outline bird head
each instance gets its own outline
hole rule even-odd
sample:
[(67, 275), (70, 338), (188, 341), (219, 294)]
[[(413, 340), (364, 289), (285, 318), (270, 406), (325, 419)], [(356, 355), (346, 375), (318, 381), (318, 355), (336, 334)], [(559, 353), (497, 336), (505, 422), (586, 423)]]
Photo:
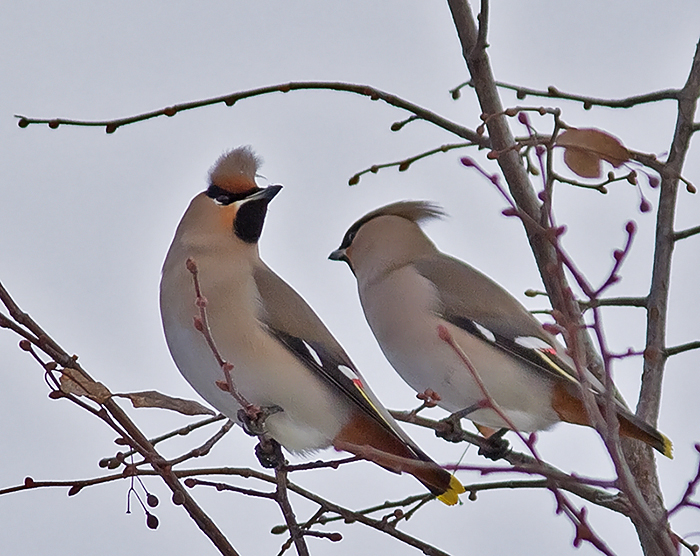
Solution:
[(248, 145), (224, 153), (209, 171), (209, 185), (201, 200), (207, 203), (206, 212), (216, 211), (216, 223), (227, 230), (232, 230), (236, 237), (245, 243), (254, 244), (259, 240), (267, 211), (268, 204), (283, 187), (279, 185), (272, 185), (262, 189), (256, 184), (255, 180), (261, 161)]
[(389, 267), (399, 266), (426, 252), (433, 252), (435, 247), (431, 240), (422, 232), (419, 225), (422, 221), (434, 218), (440, 218), (446, 214), (438, 205), (422, 201), (399, 201), (379, 208), (367, 214), (358, 220), (347, 230), (339, 247), (329, 255), (329, 259), (346, 262), (356, 276), (364, 270), (380, 271)]

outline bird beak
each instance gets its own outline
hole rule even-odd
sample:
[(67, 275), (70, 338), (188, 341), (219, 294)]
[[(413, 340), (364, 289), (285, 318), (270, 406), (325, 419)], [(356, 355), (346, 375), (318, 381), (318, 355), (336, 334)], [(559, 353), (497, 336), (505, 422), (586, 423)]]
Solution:
[(258, 191), (249, 197), (245, 198), (245, 202), (264, 200), (269, 202), (279, 193), (283, 186), (281, 185), (271, 185)]
[(349, 261), (346, 254), (346, 249), (342, 249), (338, 248), (340, 249), (335, 250), (331, 253), (330, 254), (328, 258), (331, 260), (336, 261), (343, 261), (349, 263)]

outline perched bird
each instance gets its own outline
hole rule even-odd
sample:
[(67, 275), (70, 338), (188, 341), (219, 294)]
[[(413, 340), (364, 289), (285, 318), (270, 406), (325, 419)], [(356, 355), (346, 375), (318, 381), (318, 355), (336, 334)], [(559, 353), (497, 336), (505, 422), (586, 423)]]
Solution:
[[(328, 258), (346, 262), (356, 277), (361, 304), (367, 321), (386, 357), (402, 378), (417, 392), (432, 390), (440, 397), (438, 405), (451, 412), (460, 412), (479, 426), (498, 429), (514, 427), (522, 432), (545, 430), (560, 421), (591, 426), (582, 400), (578, 375), (563, 346), (509, 293), (489, 278), (470, 266), (439, 251), (418, 225), (423, 221), (444, 216), (439, 206), (425, 202), (403, 201), (384, 206), (362, 217), (348, 229), (339, 248)], [(621, 402), (615, 401), (621, 434), (643, 441), (668, 457), (672, 457), (671, 443), (665, 436), (626, 409)], [(600, 403), (603, 386), (590, 374), (590, 381)], [(505, 419), (487, 403), (490, 397), (501, 410)], [(460, 355), (460, 350), (471, 364), (473, 371)]]
[[(224, 385), (230, 384), (247, 403), (267, 413), (259, 432), (294, 453), (305, 453), (332, 446), (361, 453), (368, 448), (405, 459), (399, 464), (379, 456), (370, 459), (394, 470), (410, 472), (445, 504), (455, 504), (463, 488), (456, 478), (436, 464), (406, 435), (372, 393), (350, 358), (307, 303), (260, 259), (258, 245), (269, 203), (282, 186), (257, 187), (255, 180), (260, 161), (249, 147), (240, 147), (221, 156), (210, 171), (208, 188), (193, 199), (179, 225), (163, 266), (160, 293), (160, 306), (166, 340), (173, 359), (184, 377), (205, 400), (234, 421), (242, 406)], [(196, 302), (191, 263), (195, 262), (198, 285), (206, 302), (205, 315), (211, 338), (221, 359), (229, 364), (230, 381), (203, 333), (193, 323), (201, 314)]]

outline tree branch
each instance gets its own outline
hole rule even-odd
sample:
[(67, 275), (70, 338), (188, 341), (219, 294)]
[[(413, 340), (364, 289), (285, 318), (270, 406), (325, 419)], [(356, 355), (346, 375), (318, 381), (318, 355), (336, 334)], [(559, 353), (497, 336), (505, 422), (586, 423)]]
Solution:
[[(523, 100), (528, 96), (563, 99), (582, 103), (585, 109), (589, 109), (593, 106), (597, 106), (613, 108), (629, 108), (644, 104), (658, 102), (664, 100), (674, 100), (678, 98), (680, 91), (676, 89), (669, 89), (628, 97), (621, 99), (606, 99), (562, 92), (553, 86), (548, 87), (546, 91), (500, 82), (495, 82), (495, 85), (500, 88), (515, 91), (517, 98)], [(474, 87), (473, 80), (461, 84), (451, 91), (456, 91), (466, 86)]]
[(700, 341), (694, 341), (664, 349), (664, 356), (668, 357), (679, 354), (684, 352), (693, 350), (700, 349)]
[(452, 150), (475, 145), (471, 142), (466, 143), (448, 144), (441, 145), (441, 146), (398, 161), (380, 164), (376, 164), (353, 175), (349, 180), (348, 184), (352, 186), (357, 184), (362, 176), (369, 173), (375, 174), (381, 169), (392, 167), (397, 167), (400, 172), (407, 171), (412, 163), (435, 154), (448, 152)]
[(54, 130), (61, 125), (98, 127), (104, 127), (107, 133), (112, 133), (122, 126), (162, 116), (172, 117), (179, 112), (222, 103), (231, 106), (240, 100), (277, 92), (285, 93), (298, 90), (327, 90), (347, 92), (368, 97), (372, 100), (381, 100), (390, 105), (407, 111), (428, 122), (480, 146), (489, 147), (488, 138), (418, 105), (387, 92), (365, 85), (337, 82), (309, 81), (307, 82), (293, 82), (262, 87), (201, 100), (184, 103), (120, 119), (90, 121), (58, 118), (48, 119), (35, 118), (17, 115), (19, 127), (24, 128), (33, 124), (46, 124)]
[[(700, 87), (700, 43), (698, 43), (686, 84), (678, 94), (678, 113), (674, 135), (668, 159), (662, 171), (657, 215), (654, 260), (648, 301), (646, 345), (640, 395), (636, 414), (651, 425), (657, 424), (660, 407), (661, 391), (666, 360), (665, 351), (669, 289), (671, 278), (672, 255), (675, 241), (674, 226), (678, 184), (693, 132), (694, 119)], [(654, 516), (661, 522), (668, 522), (659, 483), (655, 462), (651, 449), (626, 441), (623, 445), (625, 455)], [(645, 554), (649, 556), (656, 553), (653, 532), (647, 530), (633, 517)], [(664, 551), (670, 553), (671, 549), (665, 546)]]
[(615, 298), (597, 298), (587, 301), (580, 301), (579, 303), (582, 309), (585, 310), (596, 307), (612, 306), (619, 307), (631, 307), (646, 308), (647, 304), (647, 297), (617, 297)]
[(700, 234), (700, 226), (696, 226), (691, 228), (673, 233), (673, 240), (678, 241), (695, 235)]
[[(169, 465), (164, 465), (165, 461), (117, 403), (112, 399), (107, 399), (102, 405), (101, 418), (108, 423), (114, 418), (134, 442), (133, 446), (147, 459), (157, 474), (161, 477), (196, 524), (224, 556), (238, 556), (237, 552), (211, 519), (198, 505), (179, 481)], [(37, 340), (35, 345), (60, 365), (73, 369), (78, 372), (89, 382), (95, 382), (77, 361), (77, 356), (70, 356), (30, 317), (19, 308), (2, 284), (0, 282), (0, 299), (16, 322), (27, 329)]]

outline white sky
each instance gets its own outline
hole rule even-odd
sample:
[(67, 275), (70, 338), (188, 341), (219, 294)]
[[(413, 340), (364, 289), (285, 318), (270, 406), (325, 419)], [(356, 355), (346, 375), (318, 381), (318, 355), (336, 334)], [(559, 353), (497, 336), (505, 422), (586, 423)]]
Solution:
[[(279, 2), (38, 2), (4, 2), (0, 24), (0, 149), (0, 279), (15, 297), (68, 351), (77, 353), (88, 372), (115, 391), (158, 390), (176, 396), (197, 398), (173, 366), (163, 339), (157, 305), (159, 270), (178, 221), (190, 198), (204, 188), (207, 169), (224, 150), (248, 143), (264, 158), (263, 175), (286, 188), (272, 203), (261, 246), (262, 257), (309, 301), (340, 340), (388, 408), (414, 407), (413, 395), (384, 360), (362, 317), (352, 277), (345, 266), (325, 259), (351, 222), (372, 208), (404, 197), (442, 202), (452, 217), (426, 229), (443, 250), (468, 261), (494, 278), (534, 309), (544, 305), (521, 294), (541, 284), (517, 221), (500, 216), (504, 203), (489, 184), (458, 164), (460, 153), (443, 154), (415, 164), (407, 173), (387, 169), (349, 189), (347, 178), (372, 164), (399, 159), (457, 139), (419, 122), (393, 134), (388, 126), (407, 115), (381, 103), (339, 92), (294, 92), (241, 101), (233, 107), (215, 106), (124, 127), (112, 135), (90, 128), (17, 127), (13, 115), (99, 119), (125, 116), (173, 104), (290, 80), (336, 80), (372, 84), (475, 128), (480, 113), (469, 90), (455, 103), (447, 91), (468, 77), (446, 2), (429, 1)], [(532, 2), (501, 0), (492, 4), (489, 49), (497, 80), (612, 98), (683, 85), (700, 30), (700, 7), (696, 1)], [(125, 516), (127, 482), (90, 488), (69, 499), (64, 488), (0, 496), (0, 545), (4, 554), (24, 554), (217, 553), (180, 508), (171, 506), (167, 489), (154, 478), (146, 486), (160, 497), (158, 531), (147, 530), (140, 508)], [(116, 452), (112, 434), (98, 421), (68, 402), (48, 400), (40, 368), (16, 348), (17, 338), (0, 332), (0, 488), (21, 483), (25, 475), (40, 479), (73, 479), (99, 476), (98, 460)], [(573, 551), (571, 523), (555, 513), (549, 492), (487, 492), (455, 509), (432, 503), (409, 522), (406, 530), (454, 554), (566, 554)], [(654, 216), (638, 213), (638, 190), (626, 184), (616, 184), (608, 195), (560, 188), (555, 211), (570, 228), (564, 243), (593, 281), (603, 279), (611, 264), (611, 250), (624, 242), (624, 223), (633, 218), (640, 226), (637, 244), (614, 295), (644, 295), (648, 286)], [(675, 504), (698, 463), (692, 444), (700, 439), (698, 353), (688, 353), (669, 362), (659, 427), (675, 442), (675, 461), (658, 460), (666, 501)], [(193, 493), (242, 554), (275, 554), (283, 540), (268, 533), (282, 519), (272, 503), (198, 489)], [(565, 122), (606, 129), (635, 150), (665, 154), (675, 123), (673, 102), (618, 112), (563, 103)], [(338, 471), (305, 473), (293, 479), (335, 501), (356, 508), (421, 491), (411, 476), (396, 477), (368, 463), (358, 463)], [(669, 345), (700, 339), (697, 237), (680, 242), (675, 252), (669, 328)], [(611, 469), (594, 431), (563, 424), (539, 437), (543, 457), (564, 469), (608, 478)], [(376, 553), (415, 554), (415, 550), (361, 527), (337, 525), (344, 542), (310, 539), (311, 553), (348, 555), (369, 547)], [(610, 345), (619, 351), (643, 346), (643, 312), (617, 308), (606, 312)], [(640, 554), (634, 530), (625, 518), (591, 509), (591, 524), (620, 555)], [(237, 428), (202, 465), (259, 466), (252, 456), (253, 442)], [(129, 410), (148, 435), (156, 435), (190, 420), (155, 410)], [(465, 447), (445, 444), (424, 430), (408, 430), (438, 462), (457, 461)], [(636, 400), (640, 360), (630, 360), (616, 366), (618, 383), (630, 401)], [(677, 230), (699, 224), (700, 197), (680, 193)], [(673, 524), (679, 534), (700, 531), (698, 513), (685, 512)], [(700, 183), (699, 158), (691, 151), (684, 175)], [(504, 94), (505, 105), (551, 103)], [(167, 456), (206, 437), (202, 435), (163, 449)], [(300, 519), (316, 509), (294, 501)], [(465, 461), (483, 462), (471, 448)], [(656, 192), (642, 188), (656, 208)], [(479, 479), (464, 472), (464, 484)]]

